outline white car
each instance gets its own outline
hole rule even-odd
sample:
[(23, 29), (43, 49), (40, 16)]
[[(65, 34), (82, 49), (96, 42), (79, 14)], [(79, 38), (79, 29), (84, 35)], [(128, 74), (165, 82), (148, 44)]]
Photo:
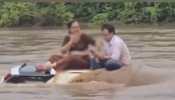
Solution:
[(22, 83), (30, 81), (35, 81), (46, 82), (54, 76), (55, 76), (56, 72), (54, 69), (50, 69), (44, 72), (38, 72), (35, 65), (31, 65), (23, 64), (21, 65), (15, 66), (11, 68), (10, 72), (8, 73), (2, 78), (1, 82), (12, 83)]

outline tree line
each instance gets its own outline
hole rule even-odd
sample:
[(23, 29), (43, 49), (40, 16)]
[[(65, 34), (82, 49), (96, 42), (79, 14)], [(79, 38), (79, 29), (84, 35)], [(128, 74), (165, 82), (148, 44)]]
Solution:
[(32, 25), (41, 26), (57, 26), (62, 25), (73, 19), (76, 19), (82, 22), (95, 24), (96, 25), (101, 24), (106, 22), (110, 22), (116, 24), (152, 24), (157, 23), (155, 24), (164, 23), (175, 23), (175, 2), (144, 2), (139, 1), (131, 2), (127, 1), (109, 2), (81, 2), (77, 3), (69, 2), (42, 2), (20, 1), (8, 1), (2, 0), (4, 1), (0, 1), (0, 27), (26, 26), (34, 26)]

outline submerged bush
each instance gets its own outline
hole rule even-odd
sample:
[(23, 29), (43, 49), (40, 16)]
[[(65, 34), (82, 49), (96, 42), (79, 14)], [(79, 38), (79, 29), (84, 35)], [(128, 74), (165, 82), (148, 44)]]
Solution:
[(92, 24), (93, 23), (96, 25), (106, 23), (110, 20), (108, 20), (109, 16), (109, 13), (100, 13), (98, 14), (92, 18), (91, 22), (92, 20)]
[(69, 21), (73, 19), (74, 15), (74, 14), (67, 10), (66, 6), (64, 4), (60, 3), (55, 3), (57, 4), (44, 5), (44, 6), (40, 4), (37, 4), (41, 6), (37, 9), (36, 16), (35, 16), (38, 21), (38, 24), (46, 26), (49, 25), (61, 25), (68, 22)]
[(74, 15), (69, 11), (67, 9), (65, 5), (61, 3), (49, 4), (34, 3), (28, 2), (4, 2), (0, 8), (0, 26), (13, 26), (30, 25), (41, 25), (39, 26), (48, 25), (61, 25), (68, 22), (69, 21), (73, 19)]
[[(0, 26), (12, 26), (19, 25), (22, 18), (24, 21), (31, 20), (32, 16), (32, 11), (33, 5), (32, 3), (22, 2), (17, 2), (9, 3), (11, 2), (6, 2), (1, 6), (0, 13)], [(26, 18), (25, 20), (23, 19)]]

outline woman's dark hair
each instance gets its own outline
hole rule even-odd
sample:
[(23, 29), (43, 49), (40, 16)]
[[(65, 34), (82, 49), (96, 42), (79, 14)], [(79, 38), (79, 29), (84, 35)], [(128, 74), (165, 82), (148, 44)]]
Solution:
[(71, 27), (74, 22), (79, 22), (77, 20), (73, 20), (67, 23), (67, 25), (68, 28), (72, 28)]
[(114, 26), (110, 24), (104, 24), (101, 26), (101, 30), (105, 30), (104, 29), (108, 30), (108, 32), (115, 34), (116, 34)]

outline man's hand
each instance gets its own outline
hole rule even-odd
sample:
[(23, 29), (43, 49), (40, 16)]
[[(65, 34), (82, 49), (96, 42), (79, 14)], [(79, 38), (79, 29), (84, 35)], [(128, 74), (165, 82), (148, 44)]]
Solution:
[(111, 56), (105, 55), (103, 57), (105, 60), (110, 59), (111, 59)]
[(104, 54), (106, 53), (100, 52), (95, 52), (94, 54), (98, 59), (103, 60), (111, 59), (111, 56)]
[(96, 47), (92, 45), (89, 45), (88, 48), (89, 51), (94, 54), (96, 51), (97, 53), (96, 48)]

